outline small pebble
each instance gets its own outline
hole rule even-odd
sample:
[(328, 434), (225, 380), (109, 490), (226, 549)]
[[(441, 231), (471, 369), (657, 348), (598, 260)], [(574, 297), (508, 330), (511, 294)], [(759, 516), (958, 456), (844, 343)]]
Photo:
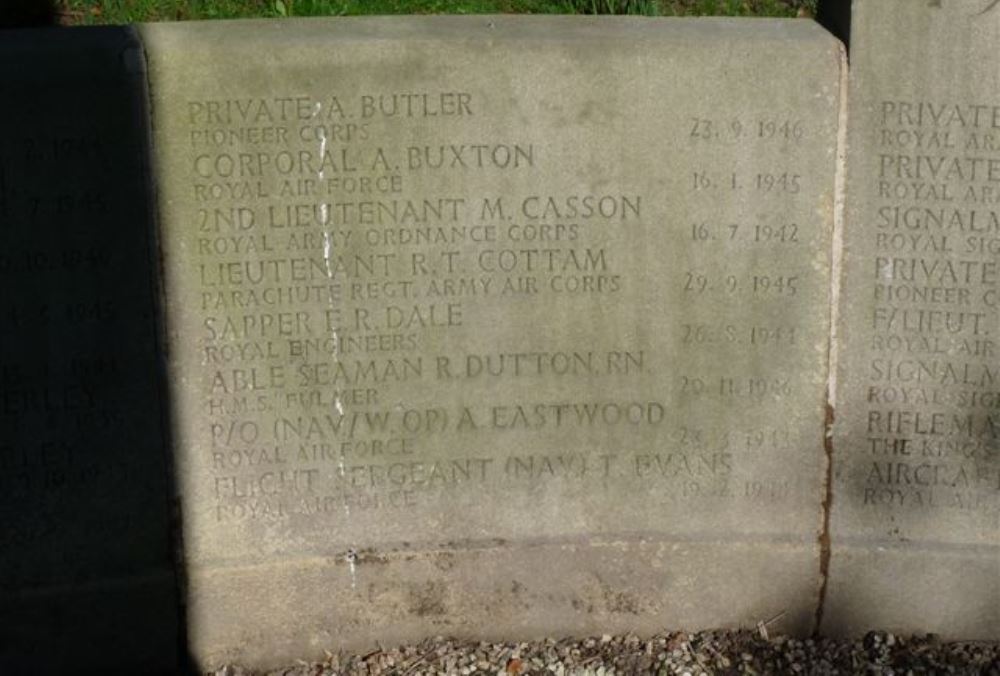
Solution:
[(823, 639), (802, 640), (778, 635), (765, 638), (756, 631), (709, 631), (692, 634), (674, 632), (646, 639), (632, 635), (622, 636), (607, 635), (580, 639), (545, 639), (534, 642), (508, 643), (469, 642), (438, 637), (417, 644), (354, 655), (329, 647), (323, 662), (305, 662), (272, 671), (253, 671), (234, 664), (222, 666), (207, 676), (386, 676), (394, 674), (447, 676), (489, 674), (496, 676), (509, 676), (590, 674), (595, 676), (652, 675), (705, 676), (716, 673), (761, 674), (786, 674), (882, 676), (913, 674), (944, 674), (1000, 676), (1000, 643), (943, 643), (933, 636), (900, 637), (886, 632), (872, 632), (854, 641)]

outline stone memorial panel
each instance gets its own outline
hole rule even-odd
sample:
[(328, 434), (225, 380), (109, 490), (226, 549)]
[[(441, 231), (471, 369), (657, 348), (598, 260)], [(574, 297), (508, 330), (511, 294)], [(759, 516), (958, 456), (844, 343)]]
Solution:
[(327, 647), (385, 643), (437, 633), (499, 637), (774, 621), (775, 629), (810, 631), (818, 593), (834, 184), (844, 62), (840, 44), (811, 21), (437, 17), (140, 26), (150, 64), (178, 474), (189, 581), (189, 631), (195, 656), (205, 665), (233, 659), (257, 664), (304, 657)]
[(873, 628), (937, 633), (956, 638), (1000, 638), (1000, 231), (1000, 65), (995, 48), (1000, 41), (1000, 6), (991, 0), (855, 0), (853, 16), (845, 242), (837, 346), (839, 361), (833, 446), (834, 466), (831, 563), (824, 629), (837, 633), (858, 633)]
[(175, 668), (178, 635), (168, 520), (169, 474), (165, 465), (164, 427), (155, 324), (152, 207), (148, 176), (143, 52), (132, 31), (124, 29), (59, 30), (5, 31), (0, 41), (0, 293), (0, 559), (0, 673), (36, 673), (49, 670), (138, 668), (146, 672)]

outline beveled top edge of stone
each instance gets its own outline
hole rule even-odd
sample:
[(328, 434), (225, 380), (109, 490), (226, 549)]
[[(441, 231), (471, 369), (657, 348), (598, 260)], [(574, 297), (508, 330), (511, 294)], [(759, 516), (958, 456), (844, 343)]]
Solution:
[(248, 19), (134, 24), (144, 38), (202, 37), (256, 40), (278, 39), (286, 40), (293, 35), (297, 39), (376, 40), (432, 39), (485, 40), (489, 39), (562, 41), (579, 40), (608, 41), (662, 41), (718, 39), (725, 40), (804, 42), (839, 45), (840, 41), (814, 20), (788, 18), (599, 16), (568, 15), (395, 15), (385, 16)]

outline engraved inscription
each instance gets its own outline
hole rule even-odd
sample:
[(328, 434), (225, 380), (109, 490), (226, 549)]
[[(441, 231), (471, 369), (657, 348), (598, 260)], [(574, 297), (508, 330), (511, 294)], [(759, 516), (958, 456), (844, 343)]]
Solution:
[[(833, 126), (788, 103), (781, 110), (760, 99), (741, 111), (686, 105), (663, 119), (654, 140), (610, 130), (608, 119), (641, 126), (662, 113), (618, 105), (630, 94), (522, 88), (516, 83), (414, 84), (398, 91), (355, 76), (280, 92), (204, 97), (193, 87), (173, 101), (171, 173), (167, 261), (172, 321), (186, 330), (176, 345), (196, 514), (226, 545), (205, 544), (205, 551), (245, 551), (259, 534), (293, 532), (270, 545), (284, 551), (340, 551), (377, 537), (388, 543), (407, 540), (426, 523), (440, 524), (452, 537), (517, 537), (529, 527), (524, 515), (531, 504), (548, 534), (586, 530), (686, 530), (715, 514), (760, 510), (787, 522), (816, 497), (808, 480), (780, 476), (781, 458), (792, 457), (808, 435), (795, 402), (820, 402), (826, 318), (808, 309), (828, 302), (826, 251), (829, 176), (815, 171)], [(565, 504), (577, 504), (580, 517), (567, 520)], [(695, 505), (696, 521), (681, 519)]]
[(869, 458), (863, 486), (863, 505), (993, 515), (1000, 509), (1000, 369), (997, 365), (997, 336), (1000, 283), (1000, 106), (902, 100), (880, 102), (876, 185), (877, 205), (871, 215), (875, 246), (869, 270), (873, 303), (869, 326), (871, 358), (867, 369), (865, 451)]
[(200, 346), (216, 518), (221, 522), (360, 510), (405, 509), (417, 506), (428, 492), (450, 491), (473, 484), (610, 476), (614, 455), (599, 463), (587, 455), (440, 458), (439, 437), (589, 427), (657, 426), (664, 422), (662, 402), (616, 401), (486, 402), (461, 406), (410, 407), (394, 400), (395, 386), (414, 383), (429, 389), (444, 383), (518, 381), (625, 379), (644, 370), (644, 351), (617, 347), (582, 351), (543, 345), (533, 351), (436, 353), (435, 337), (466, 328), (482, 306), (545, 296), (616, 296), (629, 281), (611, 249), (594, 236), (602, 229), (628, 226), (643, 219), (643, 195), (625, 188), (598, 193), (529, 192), (494, 194), (426, 191), (419, 186), (425, 174), (529, 173), (546, 161), (543, 147), (516, 139), (460, 139), (444, 144), (393, 145), (399, 126), (448, 125), (451, 119), (481, 115), (482, 103), (467, 91), (192, 101), (187, 102), (191, 192), (196, 235), (191, 239), (201, 310)]

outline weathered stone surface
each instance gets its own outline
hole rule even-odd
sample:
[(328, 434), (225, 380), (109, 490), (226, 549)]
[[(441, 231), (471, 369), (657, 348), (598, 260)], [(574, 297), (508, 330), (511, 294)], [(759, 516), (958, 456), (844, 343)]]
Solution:
[(0, 672), (11, 673), (133, 667), (146, 671), (174, 669), (177, 649), (176, 597), (170, 566), (167, 509), (168, 486), (153, 304), (152, 213), (145, 162), (147, 142), (142, 51), (132, 32), (122, 29), (5, 32), (0, 40), (0, 275), (0, 547)]
[(900, 631), (932, 631), (952, 638), (1000, 638), (1000, 375), (997, 352), (1000, 298), (1000, 83), (996, 47), (1000, 33), (1000, 7), (989, 0), (918, 2), (910, 0), (855, 0), (853, 17), (848, 191), (838, 343), (839, 360), (835, 432), (831, 571), (824, 629), (837, 633), (857, 633), (874, 627)]
[(258, 664), (308, 656), (326, 647), (419, 637), (435, 631), (490, 636), (746, 623), (776, 618), (775, 629), (810, 630), (818, 580), (832, 217), (842, 54), (839, 44), (812, 22), (475, 17), (143, 25), (153, 101), (177, 456), (189, 579), (189, 632), (195, 657), (208, 666), (230, 658)]

